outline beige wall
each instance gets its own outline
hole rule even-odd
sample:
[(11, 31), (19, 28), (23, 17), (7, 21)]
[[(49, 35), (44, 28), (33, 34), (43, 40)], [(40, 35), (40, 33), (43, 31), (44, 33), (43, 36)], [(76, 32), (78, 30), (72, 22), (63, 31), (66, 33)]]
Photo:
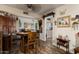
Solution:
[(39, 15), (35, 13), (30, 13), (30, 15), (25, 15), (23, 14), (23, 10), (22, 10), (15, 8), (10, 7), (5, 5), (0, 5), (0, 10), (2, 10), (13, 14), (19, 16), (27, 17), (32, 18), (40, 18), (40, 15)]
[[(62, 36), (68, 35), (70, 41), (70, 45), (69, 49), (71, 53), (75, 52), (72, 50), (74, 49), (76, 45), (76, 41), (75, 36), (76, 32), (79, 32), (79, 30), (74, 30), (72, 27), (72, 21), (70, 20), (71, 21), (70, 26), (71, 27), (58, 28), (58, 27), (54, 25), (54, 31), (53, 35), (54, 33), (53, 38), (53, 45), (56, 45), (56, 39), (58, 35), (64, 35)], [(57, 20), (58, 17), (69, 16), (70, 14), (70, 17), (75, 17), (75, 15), (79, 15), (79, 5), (63, 5), (63, 6), (56, 8), (55, 11), (56, 14), (55, 15), (54, 20)], [(66, 10), (65, 14), (64, 15), (60, 15), (60, 11), (64, 11), (62, 10)]]

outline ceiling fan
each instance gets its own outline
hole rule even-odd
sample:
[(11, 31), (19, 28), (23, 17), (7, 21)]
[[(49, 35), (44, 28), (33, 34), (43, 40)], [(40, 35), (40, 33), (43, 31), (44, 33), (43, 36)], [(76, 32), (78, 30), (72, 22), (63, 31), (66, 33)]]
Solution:
[(30, 12), (36, 12), (40, 11), (41, 7), (40, 4), (25, 4), (26, 8), (27, 11)]
[(28, 11), (32, 11), (34, 7), (32, 4), (25, 4), (27, 5), (27, 9)]

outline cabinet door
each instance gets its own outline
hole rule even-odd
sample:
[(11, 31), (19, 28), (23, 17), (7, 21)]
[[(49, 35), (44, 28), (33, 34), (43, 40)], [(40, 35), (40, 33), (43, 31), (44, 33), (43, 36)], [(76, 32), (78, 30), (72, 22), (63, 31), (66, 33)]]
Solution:
[(9, 33), (9, 25), (10, 21), (8, 20), (11, 20), (7, 17), (5, 17), (3, 23), (4, 21), (3, 28), (3, 32), (5, 32)]
[(3, 25), (3, 31), (4, 33), (8, 33), (8, 26), (7, 25)]
[(3, 21), (2, 23), (2, 18), (0, 18), (0, 31), (2, 31), (2, 27)]

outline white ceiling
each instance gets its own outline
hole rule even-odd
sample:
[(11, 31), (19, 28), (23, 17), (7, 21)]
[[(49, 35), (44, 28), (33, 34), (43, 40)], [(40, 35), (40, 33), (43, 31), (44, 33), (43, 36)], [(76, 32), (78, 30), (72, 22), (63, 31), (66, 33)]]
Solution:
[[(34, 12), (38, 14), (43, 14), (49, 11), (62, 5), (64, 4), (34, 4), (32, 5), (36, 7), (35, 10), (36, 11), (32, 11), (30, 12)], [(5, 4), (8, 6), (16, 8), (23, 10), (27, 12), (27, 5), (23, 4)]]

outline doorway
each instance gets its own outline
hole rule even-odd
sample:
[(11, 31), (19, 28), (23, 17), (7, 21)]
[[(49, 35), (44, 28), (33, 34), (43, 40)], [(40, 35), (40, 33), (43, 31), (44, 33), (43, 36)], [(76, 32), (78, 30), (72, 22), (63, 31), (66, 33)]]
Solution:
[(52, 23), (53, 16), (47, 16), (49, 17), (45, 17), (45, 26), (46, 24), (45, 29), (45, 33), (46, 37), (45, 35), (46, 39), (46, 44), (51, 46), (52, 45), (52, 41), (53, 29), (53, 21)]

